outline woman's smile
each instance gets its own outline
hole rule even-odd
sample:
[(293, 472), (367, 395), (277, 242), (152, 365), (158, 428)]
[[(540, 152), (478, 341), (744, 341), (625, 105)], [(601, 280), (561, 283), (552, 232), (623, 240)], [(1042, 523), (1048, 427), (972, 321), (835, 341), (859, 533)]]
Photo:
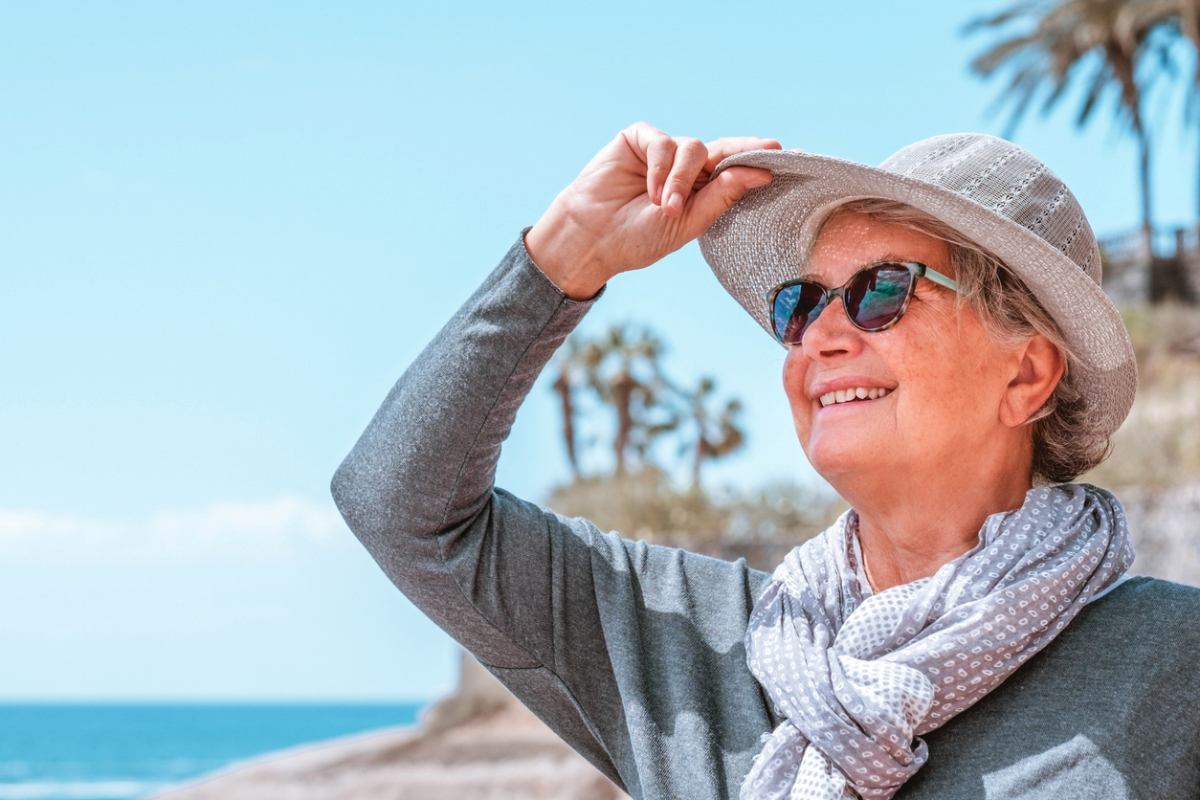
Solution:
[(860, 403), (864, 401), (871, 401), (882, 398), (890, 393), (888, 390), (879, 388), (868, 389), (860, 386), (856, 388), (827, 393), (818, 398), (822, 407), (851, 403)]
[(822, 410), (831, 410), (854, 406), (862, 406), (884, 398), (890, 395), (892, 390), (877, 388), (860, 387), (843, 390), (832, 391), (820, 396), (818, 400)]
[(889, 383), (865, 376), (849, 375), (835, 378), (827, 378), (816, 381), (807, 392), (820, 409), (824, 409), (849, 405), (862, 405), (889, 395), (896, 389), (895, 382)]

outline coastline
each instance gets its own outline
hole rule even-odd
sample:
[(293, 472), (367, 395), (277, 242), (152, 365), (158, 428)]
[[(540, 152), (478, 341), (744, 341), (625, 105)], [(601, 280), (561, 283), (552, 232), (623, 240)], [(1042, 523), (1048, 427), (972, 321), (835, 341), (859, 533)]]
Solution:
[(374, 731), (279, 751), (241, 762), (152, 795), (147, 800), (392, 800), (399, 798), (450, 800), (628, 800), (627, 796), (523, 706), (475, 661), (464, 653), (459, 688), (429, 708), (418, 725)]

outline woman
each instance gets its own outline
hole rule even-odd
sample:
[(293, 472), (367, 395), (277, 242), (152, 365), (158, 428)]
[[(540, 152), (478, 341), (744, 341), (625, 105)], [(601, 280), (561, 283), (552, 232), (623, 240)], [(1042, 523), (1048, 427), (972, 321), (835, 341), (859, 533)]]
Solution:
[[(1198, 591), (1147, 579), (1121, 580), (1133, 557), (1120, 503), (1105, 491), (1068, 482), (1100, 460), (1132, 401), (1136, 378), (1132, 351), (1116, 311), (1100, 291), (1097, 244), (1073, 196), (1043, 164), (1006, 141), (975, 135), (939, 137), (905, 148), (878, 168), (780, 149), (771, 139), (725, 139), (706, 145), (638, 124), (621, 133), (553, 203), (399, 381), (334, 479), (334, 495), (350, 526), (399, 588), (470, 651), (570, 743), (636, 798), (1033, 798), (1200, 797)], [(706, 258), (730, 293), (787, 348), (782, 377), (800, 440), (811, 463), (854, 508), (828, 531), (790, 553), (774, 576), (674, 549), (630, 542), (493, 488), (494, 465), (518, 407), (545, 363), (615, 274), (647, 266), (698, 236)]]

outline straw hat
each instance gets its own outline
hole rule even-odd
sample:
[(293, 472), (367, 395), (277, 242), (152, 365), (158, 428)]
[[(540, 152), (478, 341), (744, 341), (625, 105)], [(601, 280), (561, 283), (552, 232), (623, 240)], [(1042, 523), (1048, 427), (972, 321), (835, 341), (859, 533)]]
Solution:
[(1117, 309), (1100, 288), (1101, 262), (1098, 244), (1078, 202), (1059, 177), (1033, 155), (1005, 140), (981, 134), (953, 134), (930, 138), (901, 149), (876, 168), (836, 158), (793, 151), (753, 151), (732, 156), (719, 164), (717, 172), (735, 165), (767, 169), (775, 176), (771, 184), (750, 191), (700, 238), (701, 252), (724, 287), (769, 334), (772, 329), (766, 295), (774, 286), (803, 274), (820, 224), (839, 205), (860, 198), (885, 198), (906, 203), (947, 223), (1002, 259), (1027, 285), (1054, 320), (1079, 362), (1072, 365), (1077, 385), (1088, 399), (1095, 433), (1110, 436), (1127, 416), (1135, 395), (1137, 380), (1136, 364), (1130, 340)]

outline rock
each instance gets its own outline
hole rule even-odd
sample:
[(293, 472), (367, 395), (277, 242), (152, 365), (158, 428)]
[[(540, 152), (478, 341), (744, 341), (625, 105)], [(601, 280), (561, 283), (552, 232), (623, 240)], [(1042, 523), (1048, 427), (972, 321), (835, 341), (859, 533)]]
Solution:
[(243, 763), (159, 795), (158, 800), (628, 800), (627, 796), (541, 722), (473, 659), (464, 655), (459, 689), (431, 707), (418, 728), (385, 730), (291, 750)]
[(475, 659), (462, 650), (461, 656), (459, 685), (455, 691), (441, 699), (426, 711), (422, 720), (422, 728), (429, 733), (450, 729), (471, 720), (488, 715), (516, 701), (509, 691)]
[(1114, 492), (1125, 507), (1136, 557), (1131, 574), (1147, 575), (1194, 586), (1200, 586), (1200, 483), (1188, 482), (1161, 489), (1147, 489), (1131, 488)]

